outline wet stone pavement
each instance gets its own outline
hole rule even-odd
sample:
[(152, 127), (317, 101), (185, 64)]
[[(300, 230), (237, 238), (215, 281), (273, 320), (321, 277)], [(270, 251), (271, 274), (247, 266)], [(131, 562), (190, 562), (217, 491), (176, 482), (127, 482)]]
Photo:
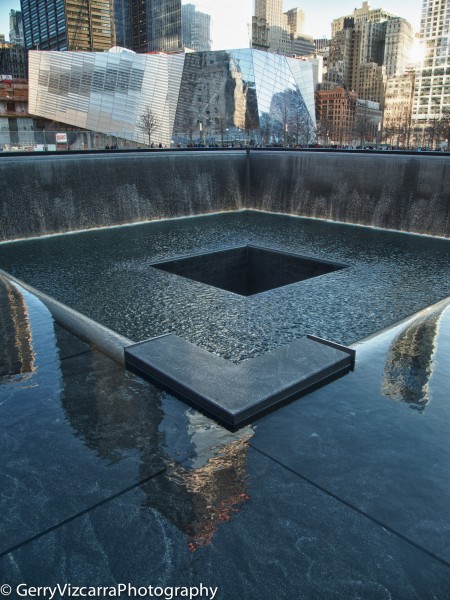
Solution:
[(302, 398), (234, 434), (155, 387), (127, 371), (56, 324), (47, 308), (34, 296), (16, 284), (0, 280), (0, 483), (0, 584), (9, 584), (17, 598), (16, 585), (43, 586), (70, 583), (74, 586), (109, 586), (128, 582), (135, 586), (217, 586), (217, 598), (224, 600), (278, 598), (447, 600), (450, 596), (450, 477), (450, 403), (450, 309), (444, 301), (357, 345), (356, 371)]

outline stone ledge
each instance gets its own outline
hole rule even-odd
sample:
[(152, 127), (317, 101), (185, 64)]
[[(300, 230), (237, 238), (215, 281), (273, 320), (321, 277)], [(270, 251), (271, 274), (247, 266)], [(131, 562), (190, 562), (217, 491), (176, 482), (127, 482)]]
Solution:
[(125, 363), (127, 368), (169, 391), (216, 420), (229, 429), (234, 431), (280, 406), (353, 370), (355, 355), (353, 350), (313, 336), (299, 338), (287, 346), (281, 347), (253, 359), (237, 364), (206, 351), (172, 334), (168, 334), (125, 347)]

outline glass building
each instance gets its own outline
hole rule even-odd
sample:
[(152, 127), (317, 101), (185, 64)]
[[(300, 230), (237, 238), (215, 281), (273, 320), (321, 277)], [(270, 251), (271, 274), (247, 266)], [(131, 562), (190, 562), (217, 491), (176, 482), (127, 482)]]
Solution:
[[(128, 51), (102, 53), (30, 51), (29, 110), (31, 114), (74, 126), (142, 144), (218, 144), (234, 143), (295, 144), (310, 140), (315, 123), (313, 73), (312, 65), (305, 61), (245, 48), (231, 51), (209, 51), (180, 54), (153, 54), (143, 55)], [(150, 117), (153, 126), (144, 123)]]
[(187, 50), (203, 51), (231, 48), (250, 47), (250, 41), (253, 6), (253, 0), (128, 0), (130, 4), (131, 40), (128, 46), (136, 52), (179, 52)]
[(202, 51), (230, 48), (250, 47), (253, 0), (21, 0), (26, 49), (51, 50), (105, 51), (116, 45), (141, 53), (154, 52), (182, 52), (186, 50)]
[(23, 26), (25, 45), (27, 49), (53, 50), (69, 50), (92, 51), (96, 52), (108, 50), (115, 45), (114, 10), (114, 0), (21, 0)]

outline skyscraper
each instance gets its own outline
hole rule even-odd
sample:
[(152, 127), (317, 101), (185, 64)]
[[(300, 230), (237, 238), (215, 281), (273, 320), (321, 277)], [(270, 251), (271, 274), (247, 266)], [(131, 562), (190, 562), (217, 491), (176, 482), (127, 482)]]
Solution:
[(328, 62), (328, 80), (344, 85), (347, 89), (354, 90), (361, 99), (383, 103), (384, 90), (386, 78), (403, 73), (406, 69), (413, 42), (413, 30), (411, 25), (405, 20), (379, 8), (372, 10), (368, 2), (364, 2), (361, 9), (355, 9), (352, 15), (345, 16), (334, 20), (332, 26), (333, 33)]
[(9, 34), (10, 38), (10, 43), (14, 45), (24, 46), (24, 37), (22, 19), (22, 13), (19, 11), (11, 10), (9, 18), (10, 26), (10, 30)]
[(197, 51), (204, 51), (211, 50), (211, 15), (207, 14), (196, 9), (194, 4), (190, 3), (182, 6), (182, 29), (183, 45), (188, 48)]
[(446, 115), (450, 112), (450, 56), (449, 45), (450, 23), (450, 0), (423, 0), (420, 35), (424, 51), (424, 55), (422, 63), (416, 74), (416, 81), (413, 105), (413, 121), (417, 124), (427, 124)]
[(264, 48), (264, 44), (260, 42), (263, 37), (264, 25), (267, 29), (267, 36), (268, 50), (271, 52), (291, 56), (295, 54), (311, 54), (315, 52), (315, 48), (313, 38), (309, 36), (305, 36), (303, 32), (304, 24), (304, 14), (301, 9), (295, 8), (283, 13), (283, 0), (255, 0), (255, 19), (254, 24), (259, 23), (258, 27), (254, 26), (253, 43), (253, 47)]
[(236, 48), (249, 47), (249, 39), (252, 22), (252, 10), (253, 0), (241, 0), (239, 15), (228, 0), (128, 0), (130, 4), (131, 34), (131, 41), (128, 47), (138, 53), (149, 52), (183, 52), (187, 50), (203, 51)]
[(114, 0), (21, 0), (25, 43), (26, 49), (61, 50), (105, 51), (115, 45), (114, 12)]

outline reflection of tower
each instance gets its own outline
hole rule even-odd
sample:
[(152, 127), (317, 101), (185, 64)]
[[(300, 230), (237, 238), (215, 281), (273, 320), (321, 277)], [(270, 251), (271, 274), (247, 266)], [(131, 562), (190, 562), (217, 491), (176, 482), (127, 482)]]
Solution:
[[(143, 479), (148, 476), (147, 465), (151, 464), (153, 457), (160, 455), (159, 448), (158, 428), (163, 415), (159, 399), (161, 391), (148, 385), (145, 394), (137, 393), (133, 385), (133, 376), (125, 372), (119, 367), (105, 369), (105, 358), (100, 353), (93, 353), (84, 360), (90, 360), (89, 371), (95, 374), (92, 395), (87, 394), (85, 403), (78, 395), (62, 394), (61, 403), (68, 419), (85, 445), (97, 453), (100, 458), (117, 463), (127, 451), (138, 450), (141, 456), (140, 473)], [(71, 366), (62, 361), (61, 370), (64, 377), (66, 368), (70, 371)]]
[(152, 479), (146, 487), (147, 497), (147, 506), (155, 508), (188, 536), (188, 547), (192, 552), (208, 544), (220, 524), (229, 521), (232, 517), (248, 499), (246, 480), (246, 464), (248, 445), (247, 440), (237, 440), (222, 448), (219, 455), (210, 458), (204, 466), (191, 470), (173, 464), (163, 476)]
[(416, 410), (423, 411), (430, 400), (429, 393), (429, 382), (434, 366), (434, 356), (439, 322), (443, 309), (441, 308), (425, 316), (417, 318), (405, 329), (398, 334), (391, 345), (387, 355), (382, 384), (382, 393), (387, 397), (407, 403)]
[[(208, 543), (219, 523), (229, 520), (247, 498), (246, 489), (246, 468), (247, 442), (242, 440), (234, 441), (219, 449), (210, 450), (198, 449), (203, 459), (193, 468), (185, 468), (173, 462), (164, 449), (172, 444), (166, 432), (171, 431), (174, 425), (170, 414), (165, 415), (160, 400), (165, 393), (145, 383), (135, 383), (136, 377), (118, 368), (105, 368), (105, 358), (95, 352), (90, 355), (94, 385), (93, 393), (83, 395), (62, 393), (61, 402), (67, 418), (85, 445), (103, 459), (113, 462), (118, 462), (129, 457), (130, 452), (137, 451), (140, 457), (138, 479), (145, 480), (154, 470), (156, 458), (164, 458), (169, 465), (167, 472), (152, 479), (145, 484), (146, 506), (156, 509), (188, 536), (190, 549), (194, 550)], [(190, 422), (186, 422), (185, 435), (180, 427), (177, 431), (177, 439), (185, 438), (193, 441), (193, 436), (188, 430)], [(66, 361), (61, 361), (61, 370), (64, 376), (66, 367)]]
[(245, 128), (246, 98), (242, 73), (237, 64), (230, 53), (223, 51), (191, 53), (186, 54), (182, 81), (174, 128), (176, 133), (187, 133), (198, 129), (201, 122), (204, 131), (214, 134), (218, 134), (222, 126)]
[(5, 375), (10, 375), (35, 372), (35, 358), (32, 346), (32, 340), (27, 307), (22, 295), (16, 288), (3, 278), (0, 278), (0, 331), (3, 338), (0, 347), (0, 376)]

